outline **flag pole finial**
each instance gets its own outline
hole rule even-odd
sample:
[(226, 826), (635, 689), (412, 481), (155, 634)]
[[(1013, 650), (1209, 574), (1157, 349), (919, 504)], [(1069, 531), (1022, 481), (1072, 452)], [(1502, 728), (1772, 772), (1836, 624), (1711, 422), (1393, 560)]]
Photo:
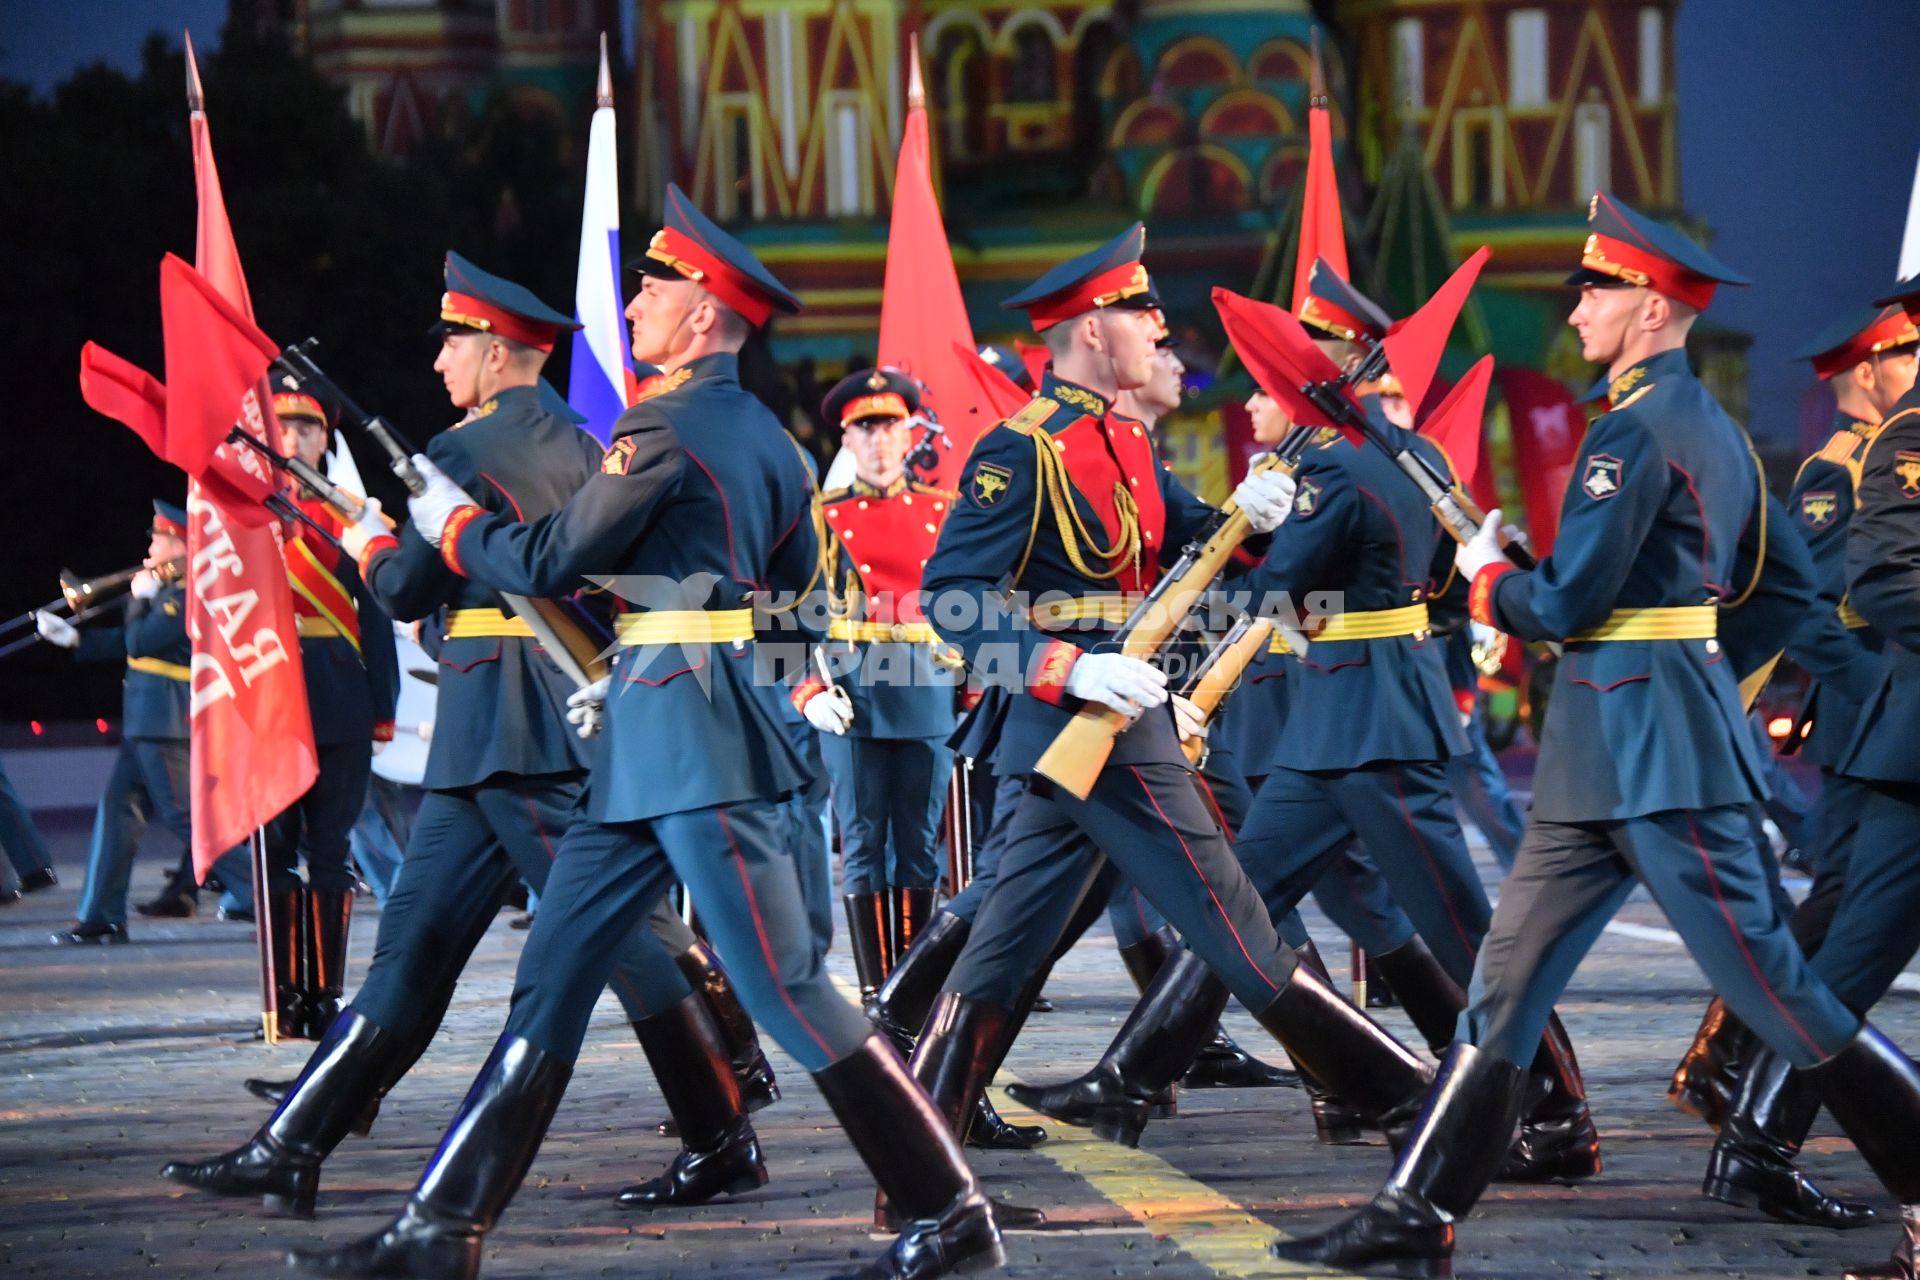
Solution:
[(1310, 36), (1311, 62), (1309, 97), (1309, 106), (1323, 108), (1329, 106), (1329, 101), (1320, 42), (1320, 32), (1318, 26), (1314, 26)]
[(908, 110), (923, 110), (927, 104), (919, 55), (918, 36), (917, 32), (909, 35), (908, 68)]
[(204, 95), (196, 59), (191, 39), (190, 31), (183, 31), (187, 88), (187, 99), (190, 112), (204, 112)]
[(614, 106), (612, 81), (609, 62), (607, 33), (603, 30), (600, 34), (598, 72), (596, 88), (596, 106), (602, 108)]

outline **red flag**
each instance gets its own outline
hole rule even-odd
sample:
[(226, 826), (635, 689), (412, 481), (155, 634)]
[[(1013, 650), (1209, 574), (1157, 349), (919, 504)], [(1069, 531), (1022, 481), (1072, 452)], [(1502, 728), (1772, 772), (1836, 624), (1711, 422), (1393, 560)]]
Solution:
[(1456, 321), (1484, 263), (1491, 257), (1491, 250), (1484, 245), (1467, 259), (1417, 312), (1394, 325), (1383, 341), (1390, 367), (1402, 385), (1408, 404), (1416, 408), (1423, 404)]
[(953, 349), (955, 361), (968, 377), (970, 401), (980, 406), (982, 413), (989, 416), (986, 426), (1015, 414), (1033, 398), (999, 368), (983, 359), (973, 347), (955, 342)]
[(1494, 506), (1491, 478), (1484, 465), (1483, 430), (1485, 404), (1493, 371), (1493, 356), (1482, 357), (1419, 426), (1419, 432), (1433, 441), (1447, 457), (1459, 486), (1484, 510)]
[(168, 253), (161, 266), (161, 300), (168, 386), (165, 458), (198, 479), (204, 473), (242, 411), (242, 403), (257, 386), (279, 348), (184, 261)]
[[(1341, 372), (1315, 344), (1295, 315), (1272, 304), (1260, 302), (1216, 286), (1211, 296), (1235, 351), (1261, 388), (1278, 401), (1294, 424), (1312, 426), (1332, 425), (1326, 414), (1300, 392), (1304, 384), (1336, 380)], [(1363, 412), (1348, 387), (1340, 392), (1358, 415)], [(1344, 430), (1353, 444), (1363, 443), (1354, 430)]]
[(932, 179), (928, 125), (916, 38), (911, 39), (909, 53), (909, 106), (897, 163), (881, 311), (877, 364), (900, 369), (924, 384), (923, 406), (937, 416), (953, 447), (942, 452), (931, 483), (955, 488), (963, 462), (977, 437), (1000, 417), (975, 397), (978, 384), (953, 356), (956, 343), (971, 353), (974, 341)]
[[(220, 855), (284, 810), (313, 784), (318, 772), (289, 584), (277, 521), (249, 527), (241, 521), (260, 510), (233, 502), (209, 471), (189, 489), (188, 631), (192, 641), (190, 720), (193, 860), (201, 878)], [(195, 276), (175, 274), (173, 299), (216, 343), (201, 366), (176, 346), (172, 323), (168, 333), (169, 431), (181, 429), (186, 438), (169, 448), (198, 454), (215, 428), (221, 440), (235, 420), (266, 444), (271, 401), (257, 371), (253, 388), (227, 402), (231, 379), (258, 355), (257, 329), (239, 329), (231, 320), (250, 320), (252, 309), (219, 183), (195, 64), (188, 46), (189, 98), (198, 203)], [(208, 467), (254, 474), (263, 467), (250, 451), (223, 444), (210, 451)], [(208, 292), (224, 300), (224, 311), (207, 300)]]
[(1343, 280), (1350, 278), (1342, 212), (1333, 160), (1330, 113), (1316, 30), (1313, 39), (1309, 105), (1309, 148), (1304, 187), (1302, 213), (1291, 310), (1300, 313), (1316, 258), (1324, 258)]
[(91, 342), (86, 342), (81, 351), (80, 382), (83, 399), (95, 411), (121, 422), (135, 432), (158, 457), (166, 458), (165, 387), (147, 371)]
[(1530, 545), (1536, 556), (1545, 557), (1553, 549), (1562, 500), (1572, 478), (1586, 426), (1585, 415), (1571, 392), (1560, 381), (1532, 369), (1512, 367), (1501, 369), (1496, 378), (1508, 407), (1515, 468), (1519, 475)]

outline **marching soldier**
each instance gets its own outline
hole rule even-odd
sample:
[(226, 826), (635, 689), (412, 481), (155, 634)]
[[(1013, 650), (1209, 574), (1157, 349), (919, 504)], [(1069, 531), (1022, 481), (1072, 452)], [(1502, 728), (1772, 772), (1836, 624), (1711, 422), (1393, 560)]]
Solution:
[[(1815, 366), (1834, 383), (1842, 417), (1826, 447), (1803, 466), (1790, 510), (1815, 553), (1820, 604), (1798, 629), (1788, 652), (1817, 678), (1805, 715), (1815, 720), (1805, 747), (1825, 767), (1819, 857), (1814, 890), (1792, 921), (1815, 973), (1852, 1012), (1863, 1015), (1875, 1005), (1920, 945), (1920, 752), (1915, 750), (1913, 708), (1920, 599), (1915, 589), (1915, 506), (1920, 504), (1920, 452), (1914, 448), (1920, 398), (1913, 393), (1920, 331), (1898, 305), (1846, 324), (1846, 333), (1816, 355)], [(1774, 1217), (1832, 1227), (1862, 1226), (1874, 1219), (1869, 1207), (1825, 1196), (1793, 1164), (1823, 1101), (1812, 1081), (1779, 1053), (1762, 1049), (1747, 1063), (1710, 1160), (1702, 1190), (1712, 1198), (1761, 1209)], [(1906, 299), (1920, 313), (1920, 285)]]
[(125, 944), (128, 888), (140, 839), (151, 817), (190, 850), (188, 725), (190, 641), (186, 630), (185, 589), (180, 577), (186, 554), (187, 514), (183, 508), (155, 499), (148, 550), (142, 570), (133, 578), (125, 624), (81, 629), (51, 611), (40, 610), (35, 623), (42, 638), (88, 662), (125, 661), (126, 671), (122, 707), (122, 743), (97, 810), (76, 924), (51, 936), (56, 945)]
[[(574, 697), (576, 720), (598, 730), (593, 781), (578, 821), (566, 832), (522, 956), (515, 999), (503, 1035), (400, 1218), (379, 1234), (339, 1249), (294, 1252), (295, 1262), (321, 1274), (475, 1276), (482, 1244), (531, 1163), (563, 1094), (615, 946), (679, 878), (689, 887), (752, 1012), (810, 1072), (881, 1185), (912, 1221), (874, 1273), (928, 1277), (998, 1263), (1005, 1257), (991, 1211), (959, 1149), (891, 1049), (830, 983), (811, 940), (787, 839), (783, 797), (805, 781), (801, 763), (753, 682), (756, 592), (809, 593), (818, 571), (810, 474), (791, 438), (737, 380), (737, 351), (776, 310), (797, 311), (797, 301), (741, 246), (668, 186), (666, 226), (649, 242), (641, 288), (629, 307), (635, 357), (665, 369), (659, 392), (622, 415), (599, 473), (560, 509), (527, 525), (478, 506), (423, 458), (429, 491), (411, 503), (415, 527), (465, 581), (541, 596), (572, 589), (584, 574), (613, 574), (634, 607), (618, 619), (619, 654), (610, 678)], [(719, 1094), (700, 1082), (704, 1108), (738, 1112), (732, 1076), (718, 1076)], [(694, 1089), (661, 1071), (663, 1092)]]
[[(336, 1015), (343, 990), (355, 877), (348, 867), (349, 834), (365, 802), (375, 744), (392, 741), (399, 674), (391, 623), (368, 593), (353, 562), (302, 524), (294, 526), (285, 544), (319, 771), (310, 790), (268, 825), (266, 835), (275, 971), (281, 982), (280, 1025), (284, 1033), (319, 1040)], [(319, 400), (300, 392), (274, 395), (274, 413), (293, 436), (296, 455), (312, 466), (321, 466), (329, 442), (329, 418)], [(339, 517), (318, 495), (303, 492), (294, 499), (311, 520), (338, 531)], [(304, 885), (297, 874), (297, 863), (303, 856), (308, 870)]]
[[(1822, 789), (1809, 829), (1815, 872), (1813, 888), (1787, 921), (1807, 955), (1817, 953), (1846, 885), (1846, 868), (1868, 784), (1833, 772), (1877, 677), (1881, 638), (1846, 601), (1845, 551), (1861, 458), (1885, 415), (1913, 383), (1916, 331), (1900, 307), (1855, 312), (1831, 324), (1800, 354), (1835, 394), (1838, 413), (1833, 433), (1822, 449), (1803, 462), (1786, 507), (1814, 555), (1821, 606), (1802, 622), (1786, 652), (1814, 677), (1783, 752), (1795, 751), (1822, 769)], [(1693, 1043), (1674, 1073), (1669, 1099), (1724, 1132), (1704, 1188), (1709, 1195), (1798, 1221), (1866, 1220), (1847, 1205), (1824, 1197), (1790, 1165), (1799, 1138), (1781, 1135), (1813, 1119), (1806, 1090), (1776, 1090), (1767, 1098), (1753, 1088), (1731, 1134), (1725, 1126), (1752, 1036), (1717, 996), (1710, 1004)], [(1779, 1114), (1790, 1100), (1800, 1103), (1795, 1117)]]
[[(1341, 888), (1364, 904), (1373, 866), (1353, 866), (1353, 844), (1362, 843), (1419, 931), (1376, 957), (1430, 1047), (1449, 1043), (1491, 910), (1455, 816), (1446, 761), (1466, 748), (1430, 610), (1452, 577), (1452, 545), (1422, 497), (1381, 449), (1352, 444), (1330, 429), (1302, 458), (1292, 516), (1274, 537), (1266, 562), (1245, 579), (1260, 600), (1284, 592), (1295, 601), (1337, 595), (1343, 612), (1307, 620), (1311, 642), (1292, 675), (1285, 729), (1265, 744), (1266, 778), (1239, 828), (1235, 850), (1276, 921), (1290, 915), (1309, 889), (1332, 875), (1360, 874)], [(1529, 1181), (1589, 1177), (1599, 1171), (1598, 1145), (1573, 1052), (1556, 1017), (1530, 1068), (1540, 1081), (1504, 1177)], [(1383, 339), (1390, 321), (1375, 305), (1333, 272), (1318, 261), (1301, 312), (1332, 361), (1350, 369), (1362, 359), (1359, 338)], [(1216, 982), (1190, 958), (1141, 1001), (1162, 1011), (1158, 1023), (1141, 1015), (1122, 1035), (1172, 1053), (1170, 1027), (1196, 1002), (1219, 998)], [(1085, 1123), (1140, 1110), (1139, 1094), (1158, 1083), (1122, 1069), (1110, 1098), (1084, 1089), (1078, 1099)], [(1448, 466), (1437, 447), (1383, 417), (1374, 385), (1356, 388), (1377, 431), (1423, 453), (1441, 475)], [(1339, 1141), (1356, 1126), (1335, 1101), (1316, 1092), (1315, 1116), (1322, 1141)], [(1260, 394), (1249, 405), (1259, 434), (1274, 435), (1278, 404)], [(1374, 912), (1349, 910), (1371, 927)], [(1108, 1061), (1125, 1057), (1118, 1039)]]
[(920, 410), (918, 384), (896, 370), (876, 369), (847, 376), (827, 393), (821, 412), (840, 428), (857, 470), (851, 486), (820, 495), (826, 534), (823, 576), (833, 616), (822, 658), (834, 670), (812, 673), (794, 689), (792, 700), (818, 731), (842, 842), (843, 900), (861, 994), (870, 999), (932, 916), (939, 871), (934, 838), (953, 760), (946, 740), (955, 727), (955, 666), (944, 657), (922, 609), (921, 574), (955, 494), (912, 479), (905, 472), (913, 418)]
[[(1448, 1273), (1455, 1219), (1469, 1210), (1502, 1164), (1525, 1093), (1527, 1070), (1552, 1005), (1579, 960), (1638, 879), (1648, 887), (1730, 1008), (1808, 1079), (1884, 1182), (1906, 1204), (1920, 1198), (1920, 1072), (1815, 977), (1775, 910), (1745, 810), (1759, 795), (1761, 764), (1746, 728), (1739, 681), (1775, 656), (1813, 599), (1812, 560), (1765, 489), (1761, 469), (1743, 434), (1688, 370), (1686, 334), (1719, 285), (1747, 283), (1690, 240), (1601, 193), (1594, 198), (1572, 319), (1587, 358), (1606, 366), (1609, 409), (1585, 435), (1554, 552), (1531, 571), (1515, 569), (1500, 550), (1498, 511), (1457, 555), (1476, 619), (1522, 639), (1566, 643), (1543, 732), (1531, 820), (1475, 968), (1471, 1002), (1414, 1132), (1386, 1186), (1363, 1211), (1323, 1233), (1274, 1245), (1281, 1259), (1343, 1268), (1390, 1267)], [(1893, 594), (1913, 600), (1910, 562), (1884, 561), (1908, 573)], [(1719, 627), (1723, 602), (1735, 627)]]
[[(1053, 364), (1031, 404), (978, 441), (926, 578), (941, 636), (961, 648), (976, 673), (1010, 691), (993, 763), (1000, 776), (1024, 780), (1011, 814), (998, 876), (916, 1046), (913, 1067), (956, 1127), (1004, 1055), (1024, 986), (1053, 946), (1107, 855), (1308, 1073), (1353, 1087), (1356, 1101), (1380, 1115), (1418, 1095), (1426, 1074), (1415, 1058), (1307, 970), (1281, 941), (1214, 816), (1193, 786), (1161, 669), (1111, 648), (1112, 635), (1186, 541), (1206, 527), (1216, 513), (1183, 488), (1157, 457), (1144, 425), (1113, 412), (1114, 396), (1149, 382), (1163, 327), (1140, 258), (1145, 234), (1138, 225), (1104, 246), (1058, 266), (1005, 304), (1026, 311), (1050, 349)], [(1134, 717), (1084, 801), (1051, 786), (1034, 767), (1079, 708), (1092, 702)], [(1292, 508), (1293, 482), (1277, 471), (1244, 480), (1234, 498), (1257, 536), (1278, 527)], [(1258, 538), (1234, 555), (1242, 570), (1257, 560)]]
[[(394, 891), (383, 909), (371, 967), (352, 1003), (339, 1012), (296, 1082), (249, 1081), (249, 1088), (279, 1107), (249, 1143), (212, 1161), (168, 1164), (162, 1176), (218, 1195), (262, 1195), (271, 1210), (311, 1216), (322, 1163), (351, 1130), (366, 1132), (382, 1098), (424, 1053), (445, 1014), (461, 970), (519, 876), (540, 890), (585, 787), (585, 749), (565, 720), (566, 679), (494, 590), (457, 575), (412, 527), (391, 534), (373, 500), (342, 536), (372, 597), (395, 617), (408, 622), (445, 612), (433, 735), (422, 785), (425, 790)], [(557, 509), (599, 471), (600, 448), (592, 438), (542, 406), (539, 368), (560, 335), (576, 326), (523, 288), (448, 253), (437, 370), (465, 421), (431, 440), (428, 456), (491, 509), (533, 516)], [(662, 1176), (621, 1195), (628, 1207), (703, 1200), (766, 1174), (735, 1076), (744, 1073), (763, 1102), (775, 1097), (771, 1072), (755, 1045), (739, 1050), (729, 990), (702, 947), (679, 941), (686, 927), (663, 911), (652, 926), (606, 943), (615, 988), (658, 1078), (726, 1092), (736, 1111), (716, 1127), (710, 1114), (679, 1116), (685, 1148)], [(675, 960), (718, 1002), (712, 1009), (689, 995)], [(666, 991), (665, 1002), (646, 1003), (649, 989)], [(675, 1015), (658, 1012), (685, 996)]]

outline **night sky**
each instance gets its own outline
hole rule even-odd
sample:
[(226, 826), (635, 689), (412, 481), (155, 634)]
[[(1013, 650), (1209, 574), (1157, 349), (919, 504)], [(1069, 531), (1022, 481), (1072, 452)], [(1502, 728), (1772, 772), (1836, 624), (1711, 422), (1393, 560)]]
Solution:
[[(1712, 313), (1720, 323), (1755, 334), (1752, 362), (1753, 430), (1762, 437), (1791, 440), (1797, 428), (1799, 398), (1812, 379), (1787, 357), (1801, 341), (1851, 306), (1865, 303), (1893, 279), (1920, 137), (1913, 104), (1920, 96), (1920, 4), (1913, 0), (1683, 0), (1676, 37), (1679, 72), (1681, 163), (1684, 203), (1716, 229), (1715, 253), (1757, 280), (1752, 290), (1724, 290)], [(79, 65), (101, 59), (132, 70), (146, 30), (192, 28), (200, 44), (210, 47), (225, 16), (226, 0), (0, 0), (0, 73), (47, 90)]]

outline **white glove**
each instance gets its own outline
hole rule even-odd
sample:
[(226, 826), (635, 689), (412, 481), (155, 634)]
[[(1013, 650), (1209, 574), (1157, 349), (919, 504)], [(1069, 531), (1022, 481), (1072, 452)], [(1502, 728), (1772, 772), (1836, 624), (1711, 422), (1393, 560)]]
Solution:
[(388, 535), (389, 529), (382, 515), (382, 508), (378, 499), (370, 497), (364, 500), (360, 513), (352, 523), (346, 525), (341, 532), (340, 541), (347, 554), (357, 563), (361, 560), (366, 547), (373, 538)]
[(803, 706), (802, 712), (807, 721), (817, 729), (835, 736), (844, 736), (854, 720), (855, 713), (849, 696), (843, 688), (835, 686), (812, 695)]
[(1487, 513), (1480, 529), (1471, 539), (1456, 548), (1455, 564), (1459, 574), (1471, 583), (1486, 566), (1507, 560), (1500, 542), (1502, 511), (1497, 507)]
[(130, 594), (137, 599), (150, 599), (158, 593), (162, 585), (158, 574), (151, 569), (142, 568), (130, 582)]
[(1165, 673), (1145, 661), (1119, 653), (1083, 653), (1075, 662), (1068, 675), (1064, 691), (1070, 695), (1089, 701), (1102, 703), (1129, 716), (1135, 716), (1144, 710), (1164, 704), (1168, 698)]
[(589, 739), (599, 732), (605, 717), (605, 703), (610, 687), (611, 675), (576, 690), (568, 696), (566, 717), (580, 738)]
[(1208, 734), (1208, 723), (1201, 711), (1190, 699), (1175, 693), (1171, 699), (1179, 739), (1182, 743), (1195, 739), (1204, 740)]
[(1248, 475), (1234, 491), (1232, 500), (1245, 515), (1256, 533), (1267, 533), (1279, 527), (1291, 512), (1297, 485), (1293, 476), (1283, 471), (1275, 469)]
[(43, 608), (35, 612), (36, 628), (42, 638), (59, 648), (72, 650), (78, 646), (80, 639), (77, 629), (65, 619)]
[(1501, 642), (1502, 634), (1498, 629), (1473, 619), (1469, 624), (1471, 639), (1474, 644), (1489, 652)]
[(473, 501), (461, 487), (450, 479), (423, 454), (414, 454), (411, 460), (426, 483), (426, 493), (409, 498), (408, 509), (414, 528), (431, 546), (439, 547), (446, 522), (454, 511), (464, 506), (473, 505)]

